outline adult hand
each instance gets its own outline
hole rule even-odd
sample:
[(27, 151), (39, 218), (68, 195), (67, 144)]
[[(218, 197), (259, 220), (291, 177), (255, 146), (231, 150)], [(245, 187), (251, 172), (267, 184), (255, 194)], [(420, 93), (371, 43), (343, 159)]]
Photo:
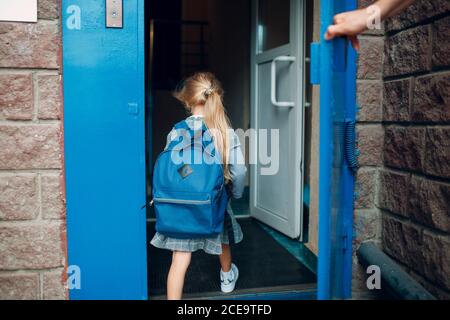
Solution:
[(333, 20), (333, 24), (329, 26), (324, 36), (325, 40), (330, 40), (336, 37), (346, 36), (351, 42), (353, 47), (358, 51), (360, 47), (357, 36), (361, 33), (368, 29), (368, 25), (371, 25), (378, 20), (380, 22), (387, 18), (399, 13), (413, 3), (415, 0), (378, 0), (370, 7), (342, 13), (336, 15)]
[(333, 20), (333, 24), (329, 26), (324, 36), (325, 40), (330, 40), (336, 37), (346, 36), (351, 42), (355, 50), (359, 50), (360, 46), (357, 36), (366, 30), (368, 22), (371, 18), (369, 14), (366, 9), (358, 9), (358, 10), (341, 13), (336, 15)]

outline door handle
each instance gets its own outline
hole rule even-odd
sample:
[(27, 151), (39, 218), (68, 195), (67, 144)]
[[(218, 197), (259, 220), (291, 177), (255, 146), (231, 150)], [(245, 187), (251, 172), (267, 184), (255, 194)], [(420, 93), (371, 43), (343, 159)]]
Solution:
[(293, 102), (277, 101), (276, 94), (276, 65), (278, 61), (282, 61), (293, 62), (297, 59), (296, 58), (292, 56), (281, 56), (274, 58), (271, 63), (271, 101), (274, 106), (281, 107), (286, 108), (284, 107), (290, 108), (295, 106), (295, 102)]

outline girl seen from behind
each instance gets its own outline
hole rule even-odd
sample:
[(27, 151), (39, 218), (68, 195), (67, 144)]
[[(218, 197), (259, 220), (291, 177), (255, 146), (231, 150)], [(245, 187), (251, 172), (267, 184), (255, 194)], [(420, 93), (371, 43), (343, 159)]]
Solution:
[[(215, 149), (218, 153), (223, 170), (224, 184), (229, 197), (238, 198), (242, 197), (245, 184), (246, 168), (238, 137), (232, 129), (223, 104), (223, 90), (220, 83), (213, 74), (206, 72), (199, 72), (186, 79), (181, 87), (174, 92), (174, 97), (182, 103), (190, 115), (182, 124), (187, 128), (193, 129), (206, 127), (212, 138)], [(241, 228), (234, 217), (229, 203), (227, 203), (225, 212), (215, 212), (219, 215), (223, 214), (225, 220), (229, 224), (219, 234), (207, 237), (177, 238), (157, 231), (150, 243), (156, 247), (172, 251), (172, 261), (167, 280), (167, 299), (172, 300), (182, 298), (185, 275), (190, 263), (192, 252), (203, 249), (207, 254), (218, 255), (221, 267), (219, 276), (222, 292), (227, 293), (233, 291), (239, 276), (238, 268), (232, 261), (230, 244), (242, 241), (243, 236)], [(174, 141), (179, 138), (179, 133), (175, 128), (168, 134), (166, 149)]]

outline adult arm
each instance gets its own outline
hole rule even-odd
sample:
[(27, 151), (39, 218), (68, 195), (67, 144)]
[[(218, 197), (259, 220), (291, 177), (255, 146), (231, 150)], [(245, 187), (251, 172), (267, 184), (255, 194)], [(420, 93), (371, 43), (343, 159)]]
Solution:
[[(357, 38), (358, 35), (368, 29), (368, 26), (374, 18), (375, 12), (366, 8), (363, 8), (355, 10), (341, 13), (334, 16), (333, 24), (329, 26), (324, 36), (325, 40), (330, 40), (336, 37), (347, 36), (356, 50), (359, 50), (359, 42)], [(371, 5), (375, 8), (378, 8), (379, 18), (382, 21), (401, 12), (414, 2), (414, 0), (378, 0)]]

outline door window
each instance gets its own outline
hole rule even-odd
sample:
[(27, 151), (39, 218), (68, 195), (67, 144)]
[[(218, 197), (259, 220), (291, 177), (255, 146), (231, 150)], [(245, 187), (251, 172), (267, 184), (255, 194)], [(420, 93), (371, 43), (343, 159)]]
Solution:
[(290, 29), (290, 0), (260, 0), (258, 3), (258, 51), (263, 52), (289, 43)]

